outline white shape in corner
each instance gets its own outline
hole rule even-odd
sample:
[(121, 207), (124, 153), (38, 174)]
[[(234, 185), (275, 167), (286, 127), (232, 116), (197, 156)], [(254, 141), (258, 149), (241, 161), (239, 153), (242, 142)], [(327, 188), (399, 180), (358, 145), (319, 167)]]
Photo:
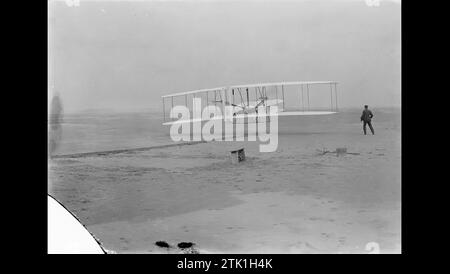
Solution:
[(48, 254), (103, 254), (105, 253), (95, 239), (89, 232), (72, 214), (53, 198), (48, 194)]

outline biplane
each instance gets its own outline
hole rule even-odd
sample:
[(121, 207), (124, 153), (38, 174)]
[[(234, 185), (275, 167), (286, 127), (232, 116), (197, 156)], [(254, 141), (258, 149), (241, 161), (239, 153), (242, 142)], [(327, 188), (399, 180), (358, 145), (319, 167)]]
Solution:
[[(338, 107), (337, 82), (333, 81), (296, 81), (292, 82), (280, 82), (230, 86), (196, 90), (170, 94), (162, 96), (163, 110), (163, 125), (172, 125), (176, 123), (181, 123), (202, 122), (203, 118), (176, 119), (167, 114), (167, 101), (169, 101), (169, 106), (173, 109), (174, 106), (181, 105), (185, 106), (192, 111), (193, 105), (190, 99), (195, 98), (202, 98), (202, 107), (213, 105), (218, 107), (223, 115), (214, 116), (212, 119), (225, 119), (225, 111), (226, 107), (231, 108), (231, 114), (233, 118), (246, 118), (262, 116), (290, 116), (325, 115), (334, 114), (338, 112)], [(311, 106), (310, 98), (314, 90), (317, 86), (321, 86), (323, 91), (323, 87), (326, 87), (328, 91), (329, 101), (327, 105), (315, 108)], [(270, 108), (277, 105), (277, 113), (270, 112)], [(296, 98), (287, 98), (289, 94), (294, 94)], [(321, 99), (323, 102), (324, 95)]]

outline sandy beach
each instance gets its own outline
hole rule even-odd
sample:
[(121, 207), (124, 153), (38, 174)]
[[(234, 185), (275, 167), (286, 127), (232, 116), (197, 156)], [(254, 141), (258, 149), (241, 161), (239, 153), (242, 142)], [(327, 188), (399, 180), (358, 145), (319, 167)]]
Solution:
[[(375, 109), (374, 124), (376, 135), (363, 135), (359, 120), (360, 110), (347, 110), (337, 114), (318, 117), (282, 117), (279, 122), (279, 142), (277, 152), (259, 153), (258, 142), (215, 142), (100, 154), (57, 157), (49, 160), (49, 192), (75, 214), (89, 230), (101, 241), (105, 249), (119, 253), (178, 253), (183, 251), (176, 248), (165, 249), (155, 245), (155, 241), (165, 241), (174, 246), (180, 242), (193, 242), (200, 253), (367, 253), (366, 244), (372, 242), (379, 243), (380, 253), (401, 253), (401, 178), (400, 109)], [(105, 122), (97, 134), (89, 119), (75, 122), (67, 118), (63, 128), (63, 142), (57, 154), (65, 154), (161, 145), (171, 143), (167, 128), (161, 127), (160, 120), (141, 113), (142, 125), (137, 125), (135, 114), (133, 127), (119, 119), (108, 129)], [(230, 160), (230, 151), (237, 148), (245, 148), (246, 161), (236, 164)], [(349, 154), (319, 153), (324, 150), (333, 151), (337, 148), (346, 148)], [(78, 136), (75, 132), (92, 132), (89, 136)], [(101, 142), (113, 134), (114, 142)], [(101, 131), (103, 137), (97, 138)]]

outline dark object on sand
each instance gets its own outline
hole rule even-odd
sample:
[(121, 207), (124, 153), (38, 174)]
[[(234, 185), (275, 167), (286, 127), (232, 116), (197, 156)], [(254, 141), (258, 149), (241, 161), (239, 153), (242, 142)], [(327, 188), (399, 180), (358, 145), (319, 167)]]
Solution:
[(163, 241), (159, 241), (155, 242), (155, 245), (159, 246), (157, 247), (165, 248), (169, 248), (171, 247), (167, 242)]
[(182, 249), (189, 248), (193, 247), (195, 244), (191, 242), (180, 242), (179, 244), (178, 242), (178, 247)]
[(242, 161), (245, 161), (245, 153), (243, 148), (240, 149), (231, 151), (231, 157), (232, 163), (238, 163)]

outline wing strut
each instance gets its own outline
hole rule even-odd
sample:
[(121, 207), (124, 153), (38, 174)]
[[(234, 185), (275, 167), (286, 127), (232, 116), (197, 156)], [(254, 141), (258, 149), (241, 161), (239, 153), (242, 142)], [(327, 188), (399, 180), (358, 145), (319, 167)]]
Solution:
[(338, 100), (337, 87), (337, 83), (333, 84), (335, 85), (335, 94), (336, 98), (335, 99), (336, 107), (336, 111), (338, 111)]
[(308, 112), (310, 110), (310, 106), (309, 95), (309, 84), (307, 84), (306, 88), (307, 86), (307, 98)]
[(163, 118), (164, 122), (166, 122), (165, 113), (165, 99), (166, 98), (162, 97), (163, 105)]

